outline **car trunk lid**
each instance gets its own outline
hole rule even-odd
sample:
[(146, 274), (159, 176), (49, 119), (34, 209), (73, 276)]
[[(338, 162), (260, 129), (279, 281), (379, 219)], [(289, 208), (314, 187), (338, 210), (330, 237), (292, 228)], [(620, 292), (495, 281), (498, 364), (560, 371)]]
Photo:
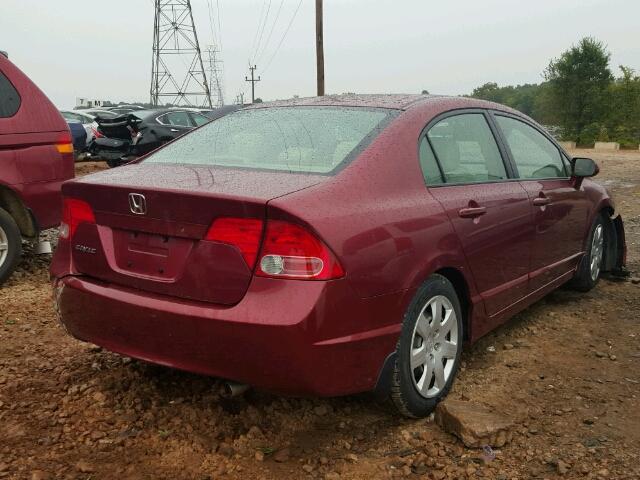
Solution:
[(248, 266), (237, 247), (204, 239), (214, 219), (221, 217), (251, 218), (264, 219), (268, 200), (317, 184), (327, 178), (323, 176), (215, 167), (140, 163), (98, 173), (64, 185), (63, 195), (88, 202), (94, 214), (97, 224), (81, 223), (71, 240), (72, 260), (76, 271), (111, 283), (182, 298), (224, 304), (235, 304), (243, 297), (252, 275), (252, 266)]

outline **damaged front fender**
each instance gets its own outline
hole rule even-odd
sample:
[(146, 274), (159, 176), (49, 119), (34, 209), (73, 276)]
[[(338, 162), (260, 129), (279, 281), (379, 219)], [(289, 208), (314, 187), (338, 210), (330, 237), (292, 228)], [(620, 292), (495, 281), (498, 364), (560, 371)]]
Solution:
[(624, 227), (621, 216), (618, 215), (609, 219), (606, 253), (604, 260), (604, 266), (603, 270), (615, 276), (625, 277), (629, 276), (629, 272), (626, 268), (627, 250)]

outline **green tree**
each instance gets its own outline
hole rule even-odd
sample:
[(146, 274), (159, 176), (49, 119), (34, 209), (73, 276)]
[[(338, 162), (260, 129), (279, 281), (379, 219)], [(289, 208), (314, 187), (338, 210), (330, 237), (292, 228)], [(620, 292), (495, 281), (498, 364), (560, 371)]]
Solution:
[(633, 69), (624, 66), (620, 66), (622, 76), (616, 79), (610, 86), (610, 109), (608, 118), (606, 123), (610, 131), (613, 132), (613, 138), (624, 146), (637, 146), (640, 141), (640, 76), (636, 75)]
[(608, 112), (608, 99), (609, 87), (613, 79), (611, 71), (609, 67), (610, 55), (604, 44), (591, 37), (581, 39), (579, 43), (563, 53), (559, 58), (551, 61), (545, 72), (545, 78), (549, 84), (551, 99), (556, 107), (558, 119), (566, 137), (576, 139), (585, 127), (601, 122)]

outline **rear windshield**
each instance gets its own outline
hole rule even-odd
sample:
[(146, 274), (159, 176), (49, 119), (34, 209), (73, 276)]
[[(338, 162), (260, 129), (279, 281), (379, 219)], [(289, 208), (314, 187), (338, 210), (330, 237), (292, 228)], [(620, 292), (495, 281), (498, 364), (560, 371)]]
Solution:
[(146, 158), (144, 162), (208, 165), (326, 174), (336, 171), (355, 149), (375, 137), (386, 124), (393, 111), (380, 109), (337, 107), (272, 107), (244, 110), (227, 115), (208, 124)]

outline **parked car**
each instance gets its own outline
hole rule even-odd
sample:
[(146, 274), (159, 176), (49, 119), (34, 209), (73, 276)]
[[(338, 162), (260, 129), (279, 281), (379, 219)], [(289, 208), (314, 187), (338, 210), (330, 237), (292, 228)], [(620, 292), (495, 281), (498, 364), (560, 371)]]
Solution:
[(473, 342), (565, 282), (584, 292), (594, 288), (602, 271), (624, 272), (625, 248), (623, 225), (605, 188), (588, 179), (599, 172), (592, 159), (570, 157), (536, 122), (509, 108), (476, 99), (418, 96), (348, 96), (331, 96), (255, 105), (217, 120), (120, 169), (101, 172), (63, 185), (65, 218), (51, 270), (60, 320), (73, 336), (128, 356), (284, 393), (332, 396), (374, 390), (390, 396), (402, 414), (418, 418), (429, 414), (450, 389), (458, 368), (464, 343)]
[(90, 153), (105, 159), (110, 167), (116, 167), (131, 160), (131, 157), (141, 156), (178, 137), (198, 126), (205, 124), (211, 121), (208, 117), (200, 113), (185, 110), (165, 109), (141, 110), (111, 119), (98, 119), (98, 136), (89, 148)]
[(103, 107), (106, 109), (119, 115), (122, 115), (131, 113), (137, 111), (144, 110), (144, 107), (137, 105), (117, 105), (119, 106), (109, 107)]
[(62, 199), (60, 187), (63, 181), (74, 177), (74, 167), (72, 139), (67, 124), (58, 111), (45, 95), (26, 75), (4, 56), (0, 54), (0, 285), (7, 279), (18, 264), (22, 251), (22, 238), (36, 242), (41, 230), (59, 225), (61, 215)]
[[(72, 134), (74, 139), (74, 149), (77, 152), (81, 152), (88, 146), (95, 136), (95, 132), (97, 125), (95, 122), (95, 117), (79, 111), (75, 111), (61, 110), (60, 113), (69, 125)], [(85, 133), (84, 136), (80, 135), (80, 134), (76, 126), (71, 126), (72, 123), (78, 124), (78, 123), (82, 125)], [(79, 144), (81, 136), (83, 143)]]
[(87, 139), (87, 133), (84, 125), (78, 121), (72, 120), (68, 120), (67, 123), (72, 136), (72, 140), (73, 144), (74, 152), (77, 155), (84, 151), (86, 149)]
[(107, 119), (110, 118), (114, 118), (120, 115), (118, 113), (107, 110), (97, 109), (83, 109), (85, 110), (80, 110), (81, 112), (92, 116), (94, 120), (98, 117)]

